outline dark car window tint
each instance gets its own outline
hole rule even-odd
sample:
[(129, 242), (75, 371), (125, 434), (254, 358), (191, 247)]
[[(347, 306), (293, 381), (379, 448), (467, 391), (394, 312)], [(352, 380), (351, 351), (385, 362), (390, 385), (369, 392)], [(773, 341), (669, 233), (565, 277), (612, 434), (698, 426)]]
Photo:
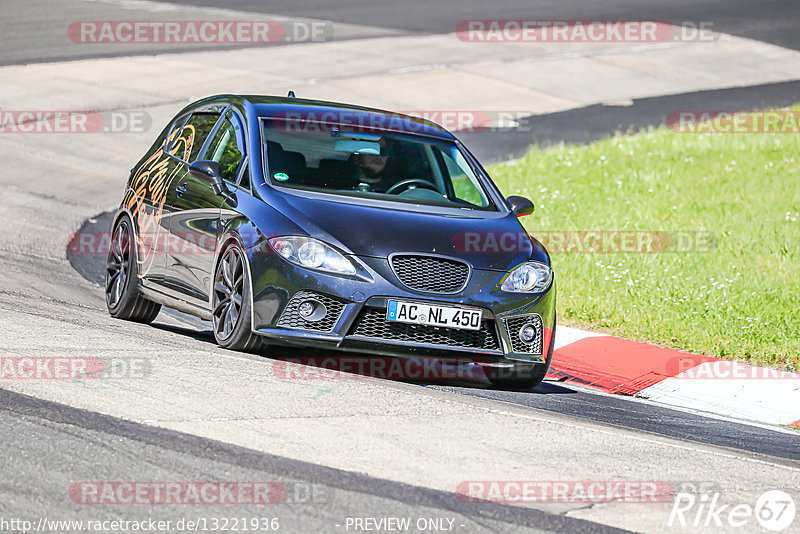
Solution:
[(251, 185), (249, 169), (250, 168), (246, 167), (243, 172), (239, 185), (246, 190), (251, 191)]
[(262, 119), (268, 172), (273, 185), (314, 190), (333, 194), (436, 206), (493, 211), (497, 210), (479, 177), (457, 145), (451, 141), (392, 131), (350, 129), (345, 125), (337, 126), (309, 121), (303, 122), (303, 128), (279, 119)]
[(182, 145), (182, 153), (176, 154), (187, 162), (191, 163), (195, 161), (206, 139), (216, 123), (219, 117), (219, 113), (203, 112), (198, 112), (193, 114), (182, 130), (181, 135), (173, 147), (180, 150)]
[(164, 141), (163, 146), (164, 150), (170, 153), (170, 149), (179, 135), (182, 129), (188, 118), (188, 115), (183, 115), (174, 122)]
[(212, 141), (209, 146), (206, 158), (220, 163), (223, 171), (223, 179), (231, 183), (235, 183), (241, 163), (243, 159), (243, 152), (239, 145), (238, 138), (241, 134), (241, 129), (238, 120), (232, 112), (229, 112), (223, 120)]

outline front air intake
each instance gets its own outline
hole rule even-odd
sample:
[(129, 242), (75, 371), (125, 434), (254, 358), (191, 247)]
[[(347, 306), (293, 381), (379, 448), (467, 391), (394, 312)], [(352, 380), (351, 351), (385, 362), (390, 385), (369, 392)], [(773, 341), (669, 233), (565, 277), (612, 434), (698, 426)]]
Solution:
[(410, 289), (421, 292), (447, 294), (460, 292), (467, 284), (471, 268), (466, 263), (453, 259), (433, 256), (397, 254), (390, 257), (390, 263), (393, 271), (401, 283)]

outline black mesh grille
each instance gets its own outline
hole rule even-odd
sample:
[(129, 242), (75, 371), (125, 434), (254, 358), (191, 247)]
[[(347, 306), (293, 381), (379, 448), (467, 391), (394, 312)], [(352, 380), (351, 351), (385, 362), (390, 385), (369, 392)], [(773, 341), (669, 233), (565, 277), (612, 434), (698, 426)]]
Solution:
[(369, 308), (361, 313), (351, 334), (355, 336), (380, 340), (388, 340), (456, 348), (466, 348), (499, 351), (500, 347), (497, 338), (493, 320), (483, 320), (480, 330), (463, 330), (438, 327), (413, 325), (387, 321), (385, 309)]
[[(278, 322), (278, 327), (284, 327), (323, 332), (331, 332), (336, 324), (344, 308), (345, 303), (323, 294), (305, 291), (300, 291), (295, 294), (287, 305)], [(327, 308), (327, 313), (324, 318), (318, 321), (307, 321), (300, 316), (297, 311), (300, 304), (304, 301), (310, 299), (317, 300)]]
[(391, 260), (394, 271), (401, 282), (411, 289), (427, 292), (444, 293), (454, 293), (459, 291), (466, 285), (470, 267), (459, 261), (443, 258), (412, 255), (395, 255)]
[[(531, 314), (502, 320), (511, 343), (512, 353), (540, 355), (543, 353), (543, 329), (542, 318), (537, 314)], [(531, 343), (525, 343), (520, 339), (519, 334), (522, 327), (527, 324), (532, 324), (536, 331), (536, 335)]]

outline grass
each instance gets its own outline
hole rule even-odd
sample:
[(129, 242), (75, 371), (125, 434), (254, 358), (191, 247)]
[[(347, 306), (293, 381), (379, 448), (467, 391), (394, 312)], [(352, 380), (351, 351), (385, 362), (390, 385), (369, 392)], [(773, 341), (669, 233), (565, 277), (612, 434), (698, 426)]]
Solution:
[(532, 150), (523, 158), (490, 167), (489, 172), (504, 193), (528, 196), (536, 205), (535, 213), (522, 220), (530, 233), (551, 238), (561, 231), (607, 230), (685, 232), (684, 236), (715, 236), (709, 251), (675, 251), (673, 247), (662, 253), (601, 253), (552, 252), (552, 260), (558, 283), (559, 322), (602, 330), (627, 338), (724, 358), (742, 360), (794, 371), (800, 370), (800, 134), (679, 134), (663, 128), (605, 139), (586, 146), (571, 145)]

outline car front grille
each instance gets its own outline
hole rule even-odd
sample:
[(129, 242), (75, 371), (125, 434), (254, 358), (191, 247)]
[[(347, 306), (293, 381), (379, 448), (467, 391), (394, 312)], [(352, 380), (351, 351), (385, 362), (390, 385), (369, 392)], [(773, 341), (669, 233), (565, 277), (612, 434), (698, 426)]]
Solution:
[(393, 341), (414, 344), (437, 346), (448, 348), (471, 349), (477, 349), (489, 351), (501, 351), (497, 336), (494, 321), (483, 319), (480, 330), (466, 330), (445, 328), (426, 325), (414, 325), (387, 321), (385, 309), (373, 308), (366, 308), (359, 316), (351, 332), (351, 337), (366, 338), (377, 341)]
[(434, 293), (456, 293), (464, 288), (468, 280), (470, 270), (468, 265), (460, 261), (441, 257), (414, 255), (394, 255), (391, 259), (391, 266), (398, 279), (407, 287), (418, 291)]
[[(519, 316), (501, 320), (508, 335), (511, 345), (511, 349), (513, 353), (539, 355), (543, 354), (543, 324), (541, 316), (537, 314), (531, 314), (529, 315)], [(525, 324), (532, 324), (536, 331), (536, 335), (531, 343), (524, 343), (519, 336), (519, 332)]]
[[(339, 300), (320, 293), (305, 291), (300, 291), (295, 294), (287, 305), (276, 326), (282, 327), (300, 329), (321, 332), (331, 332), (338, 321), (346, 304)], [(298, 309), (301, 303), (306, 300), (315, 300), (323, 304), (327, 311), (326, 315), (321, 320), (315, 321), (308, 321), (299, 316)]]

